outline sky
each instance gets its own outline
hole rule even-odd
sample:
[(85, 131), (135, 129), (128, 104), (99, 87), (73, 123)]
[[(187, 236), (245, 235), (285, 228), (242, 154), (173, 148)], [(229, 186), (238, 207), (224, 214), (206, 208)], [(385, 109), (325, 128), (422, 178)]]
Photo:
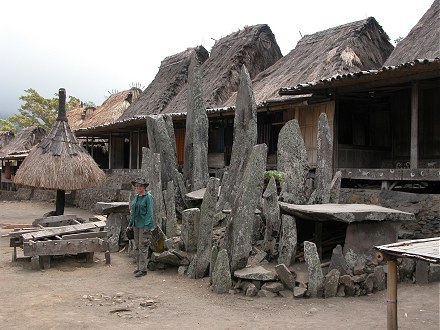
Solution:
[(373, 16), (384, 29), (393, 44), (395, 39), (406, 36), (435, 0), (420, 0), (408, 2), (400, 0), (371, 0), (367, 1), (325, 0), (293, 1), (241, 0), (202, 1), (198, 0), (125, 0), (121, 1), (107, 0), (0, 0), (1, 15), (0, 24), (0, 117), (5, 119), (18, 112), (22, 102), (18, 99), (30, 87), (46, 98), (52, 98), (62, 86), (68, 94), (99, 106), (113, 92), (126, 90), (133, 86), (147, 87), (157, 74), (161, 61), (166, 57), (202, 44), (209, 52), (217, 40), (250, 25), (268, 23), (284, 56), (294, 49), (302, 35), (310, 34), (336, 26)]

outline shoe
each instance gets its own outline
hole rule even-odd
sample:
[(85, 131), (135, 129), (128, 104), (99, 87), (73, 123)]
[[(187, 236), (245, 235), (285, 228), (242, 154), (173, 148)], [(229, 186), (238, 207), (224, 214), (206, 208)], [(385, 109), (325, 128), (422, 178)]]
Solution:
[(135, 277), (141, 277), (147, 275), (147, 271), (137, 271), (139, 272), (135, 273)]
[(133, 274), (135, 274), (140, 271), (137, 269), (133, 271)]

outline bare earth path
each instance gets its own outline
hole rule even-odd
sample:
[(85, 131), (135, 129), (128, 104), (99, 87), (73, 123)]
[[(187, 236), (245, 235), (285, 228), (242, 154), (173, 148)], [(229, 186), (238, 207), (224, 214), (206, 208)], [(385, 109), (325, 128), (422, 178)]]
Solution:
[[(292, 329), (386, 329), (386, 291), (362, 297), (321, 299), (249, 298), (242, 295), (218, 295), (210, 292), (208, 279), (193, 280), (177, 275), (177, 269), (151, 272), (144, 278), (134, 278), (132, 261), (126, 253), (113, 253), (111, 266), (105, 265), (103, 254), (96, 254), (94, 264), (86, 264), (83, 260), (70, 256), (56, 259), (49, 270), (34, 271), (30, 269), (30, 263), (25, 261), (11, 262), (12, 249), (9, 245), (9, 239), (2, 237), (0, 241), (0, 329), (143, 329)], [(421, 285), (398, 283), (398, 320), (400, 329), (439, 329), (439, 283)], [(12, 223), (29, 223), (54, 208), (52, 204), (29, 202), (0, 202), (0, 228)], [(91, 213), (79, 209), (67, 208), (65, 213), (87, 218)], [(2, 235), (7, 233), (10, 229), (0, 229)]]

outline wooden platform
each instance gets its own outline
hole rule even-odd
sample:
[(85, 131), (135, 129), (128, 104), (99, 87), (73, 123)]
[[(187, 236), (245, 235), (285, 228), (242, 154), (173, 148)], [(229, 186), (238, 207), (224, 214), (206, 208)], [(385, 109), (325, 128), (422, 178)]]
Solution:
[(436, 237), (434, 238), (412, 240), (401, 242), (384, 245), (375, 247), (377, 250), (387, 255), (391, 255), (400, 258), (405, 257), (423, 260), (428, 262), (435, 263), (440, 263), (440, 237)]

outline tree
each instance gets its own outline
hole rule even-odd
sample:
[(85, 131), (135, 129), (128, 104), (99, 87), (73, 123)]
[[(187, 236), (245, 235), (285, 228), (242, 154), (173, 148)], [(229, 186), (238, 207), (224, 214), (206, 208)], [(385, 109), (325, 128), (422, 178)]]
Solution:
[[(19, 114), (12, 115), (12, 116), (5, 120), (0, 119), (0, 131), (16, 130), (34, 125), (43, 127), (47, 130), (49, 130), (56, 119), (58, 110), (58, 93), (56, 93), (54, 98), (48, 99), (41, 96), (36, 90), (30, 88), (24, 91), (27, 93), (19, 98), (23, 103), (19, 110)], [(70, 95), (67, 104), (67, 108), (80, 107), (82, 103), (80, 100)]]

